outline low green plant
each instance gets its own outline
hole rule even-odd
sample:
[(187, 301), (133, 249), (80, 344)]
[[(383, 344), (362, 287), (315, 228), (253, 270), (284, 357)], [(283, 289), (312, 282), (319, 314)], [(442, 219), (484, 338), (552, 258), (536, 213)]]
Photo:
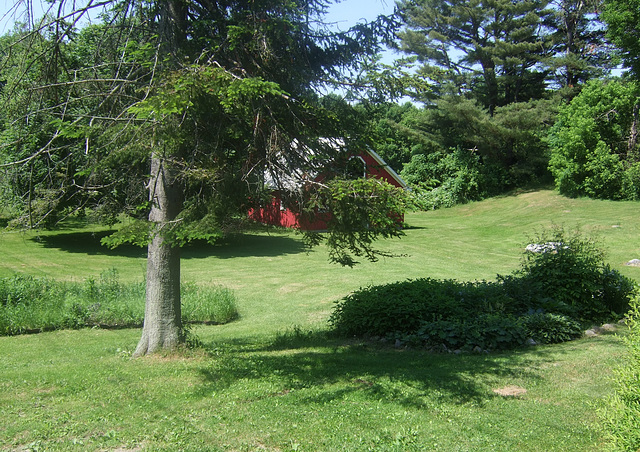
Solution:
[(614, 379), (616, 388), (614, 396), (611, 398), (609, 407), (603, 411), (603, 417), (613, 446), (618, 450), (632, 452), (640, 450), (640, 400), (640, 301), (637, 297), (632, 304), (628, 317), (629, 333), (623, 337), (627, 350), (623, 364), (618, 368)]
[(424, 345), (428, 347), (440, 347), (444, 350), (453, 350), (457, 349), (465, 351), (482, 350), (497, 350), (512, 349), (524, 344), (527, 338), (524, 329), (516, 317), (493, 314), (485, 314), (469, 319), (438, 320), (433, 322), (423, 322), (421, 326), (415, 335), (414, 340), (418, 339)]
[(461, 282), (454, 280), (439, 280), (428, 278), (412, 280), (362, 288), (336, 302), (335, 308), (329, 319), (329, 323), (338, 334), (348, 336), (377, 335), (382, 336), (392, 333), (412, 333), (418, 330), (422, 323), (442, 319), (463, 318), (471, 318), (478, 314), (502, 310), (503, 301), (497, 285), (487, 282)]
[(624, 314), (628, 308), (630, 299), (636, 292), (635, 284), (604, 263), (604, 253), (595, 241), (576, 232), (568, 233), (562, 228), (555, 227), (538, 235), (534, 242), (538, 245), (538, 250), (525, 252), (520, 269), (507, 276), (498, 276), (496, 281), (461, 282), (454, 280), (438, 280), (427, 278), (368, 287), (358, 290), (338, 301), (328, 321), (337, 334), (345, 336), (393, 337), (408, 343), (459, 349), (481, 348), (494, 350), (517, 347), (530, 338), (539, 343), (556, 343), (572, 340), (582, 335), (582, 322), (600, 321)]
[(182, 310), (182, 315), (183, 321), (192, 323), (199, 322), (215, 324), (223, 324), (235, 320), (238, 316), (235, 294), (229, 289), (221, 286), (211, 286), (203, 287), (199, 286), (194, 283), (183, 283), (181, 287), (181, 294), (183, 303)]
[(580, 323), (573, 319), (565, 315), (546, 312), (535, 312), (521, 317), (521, 323), (526, 336), (538, 343), (548, 344), (566, 342), (583, 336), (583, 329)]

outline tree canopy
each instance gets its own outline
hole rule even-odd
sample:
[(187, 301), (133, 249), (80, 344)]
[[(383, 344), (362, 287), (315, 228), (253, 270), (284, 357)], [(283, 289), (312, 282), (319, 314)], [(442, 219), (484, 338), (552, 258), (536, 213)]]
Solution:
[[(89, 1), (83, 6), (62, 0), (55, 3), (58, 13), (43, 18), (34, 28), (25, 26), (4, 39), (2, 72), (7, 81), (1, 96), (12, 106), (3, 115), (4, 166), (13, 172), (12, 186), (16, 200), (24, 205), (21, 221), (31, 226), (54, 223), (61, 215), (93, 213), (114, 222), (123, 211), (139, 219), (110, 240), (112, 246), (127, 240), (148, 245), (147, 308), (143, 337), (135, 354), (145, 354), (181, 343), (179, 246), (193, 239), (214, 240), (229, 229), (236, 229), (248, 206), (263, 197), (265, 175), (277, 183), (288, 177), (301, 177), (336, 159), (336, 153), (358, 141), (319, 100), (320, 88), (342, 83), (380, 48), (382, 40), (391, 36), (396, 23), (385, 16), (371, 23), (358, 25), (345, 32), (332, 32), (321, 23), (328, 4), (321, 0), (197, 1), (140, 2), (131, 0), (96, 3)], [(401, 233), (394, 223), (362, 234), (336, 222), (327, 242), (341, 248), (336, 261), (353, 263), (350, 253), (376, 259), (371, 242), (377, 235), (396, 236)], [(359, 224), (383, 224), (374, 220), (390, 212), (382, 205), (368, 204), (372, 208), (360, 210)], [(99, 6), (105, 8), (96, 24), (76, 28), (77, 19)], [(370, 183), (342, 193), (355, 201), (378, 188)], [(331, 190), (334, 184), (315, 185), (318, 190)]]

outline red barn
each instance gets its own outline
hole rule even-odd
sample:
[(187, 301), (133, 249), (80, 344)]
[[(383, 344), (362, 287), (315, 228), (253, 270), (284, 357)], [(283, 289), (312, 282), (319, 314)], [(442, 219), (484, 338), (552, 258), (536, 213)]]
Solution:
[[(295, 209), (291, 208), (285, 204), (279, 191), (274, 191), (271, 202), (266, 205), (250, 210), (249, 217), (255, 221), (266, 224), (311, 231), (326, 230), (330, 213), (318, 213), (312, 222)], [(381, 179), (396, 187), (406, 189), (407, 185), (401, 177), (373, 150), (368, 149), (350, 158), (350, 172), (360, 174), (360, 164), (362, 168), (362, 176), (366, 178), (376, 178)]]

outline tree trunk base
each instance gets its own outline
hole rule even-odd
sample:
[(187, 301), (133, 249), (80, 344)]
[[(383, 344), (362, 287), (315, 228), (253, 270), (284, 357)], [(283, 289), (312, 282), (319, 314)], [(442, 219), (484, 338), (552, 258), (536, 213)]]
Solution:
[(169, 327), (161, 332), (157, 328), (153, 331), (143, 328), (142, 336), (133, 354), (134, 358), (156, 353), (162, 351), (169, 351), (177, 349), (183, 342), (179, 328)]

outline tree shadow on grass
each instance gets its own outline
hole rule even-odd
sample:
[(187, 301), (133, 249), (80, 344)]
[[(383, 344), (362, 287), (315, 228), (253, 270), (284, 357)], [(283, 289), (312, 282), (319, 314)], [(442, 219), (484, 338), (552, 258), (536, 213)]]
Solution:
[[(183, 259), (194, 259), (212, 257), (223, 259), (238, 257), (270, 257), (307, 252), (309, 251), (301, 241), (285, 235), (243, 234), (236, 234), (214, 245), (208, 243), (204, 241), (196, 241), (183, 247), (181, 255)], [(101, 239), (113, 233), (113, 231), (83, 232), (85, 231), (42, 235), (30, 239), (48, 248), (52, 248), (71, 253), (80, 253), (90, 255), (100, 255), (139, 258), (145, 258), (147, 254), (146, 248), (132, 245), (121, 245), (113, 250), (101, 244)]]
[(97, 255), (118, 256), (136, 258), (146, 258), (146, 249), (132, 245), (124, 245), (113, 250), (101, 244), (101, 239), (112, 234), (114, 231), (103, 231), (89, 232), (83, 231), (81, 232), (70, 232), (41, 235), (31, 238), (31, 241), (41, 244), (46, 248), (53, 248), (70, 253), (78, 253), (90, 255)]
[[(266, 394), (265, 396), (284, 395), (295, 390), (300, 403), (315, 404), (341, 402), (353, 396), (374, 401), (383, 400), (416, 409), (434, 409), (441, 403), (482, 406), (489, 399), (497, 396), (487, 382), (497, 378), (513, 381), (542, 379), (536, 368), (546, 360), (557, 359), (557, 351), (547, 359), (543, 348), (482, 355), (467, 354), (463, 355), (433, 354), (423, 350), (400, 350), (369, 343), (344, 343), (320, 333), (291, 339), (291, 348), (280, 338), (267, 347), (252, 347), (248, 344), (226, 344), (228, 353), (212, 357), (212, 362), (200, 369), (204, 384), (198, 388), (201, 397), (223, 390), (241, 380), (276, 380), (283, 389), (280, 394)], [(312, 389), (304, 393), (299, 390)]]
[(303, 242), (287, 235), (276, 235), (250, 234), (235, 234), (213, 245), (203, 241), (195, 241), (184, 247), (182, 251), (182, 257), (188, 259), (215, 257), (221, 259), (226, 259), (240, 257), (272, 257), (309, 252), (309, 248), (305, 246)]

